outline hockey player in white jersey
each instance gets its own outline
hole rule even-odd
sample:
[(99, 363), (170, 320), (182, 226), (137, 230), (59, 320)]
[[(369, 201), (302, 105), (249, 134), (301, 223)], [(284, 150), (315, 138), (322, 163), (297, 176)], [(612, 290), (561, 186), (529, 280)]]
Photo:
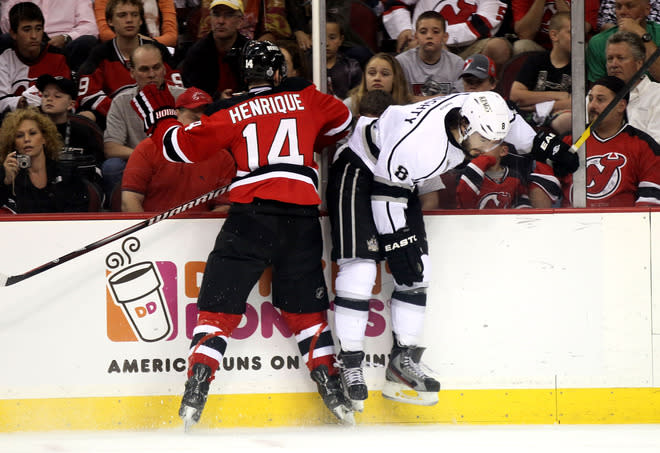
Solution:
[(337, 357), (345, 390), (356, 410), (360, 410), (368, 393), (362, 370), (365, 332), (369, 313), (369, 301), (376, 276), (376, 262), (385, 256), (395, 281), (391, 305), (393, 343), (382, 396), (397, 401), (422, 405), (432, 405), (438, 402), (439, 382), (425, 372), (420, 359), (425, 348), (420, 347), (430, 272), (430, 263), (422, 213), (416, 190), (418, 184), (445, 172), (462, 163), (466, 156), (484, 153), (499, 145), (506, 138), (510, 128), (510, 112), (504, 100), (494, 92), (456, 94), (404, 106), (391, 106), (377, 119), (361, 116), (346, 146), (338, 151), (330, 171), (327, 200), (332, 228), (333, 249), (332, 258), (338, 262), (339, 270), (335, 284), (335, 330), (341, 349)]

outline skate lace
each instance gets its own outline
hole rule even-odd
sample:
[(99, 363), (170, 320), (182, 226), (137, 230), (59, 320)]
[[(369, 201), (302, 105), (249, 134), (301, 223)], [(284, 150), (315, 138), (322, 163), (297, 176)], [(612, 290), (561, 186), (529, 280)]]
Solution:
[(412, 360), (411, 357), (406, 354), (402, 359), (402, 364), (404, 369), (416, 377), (423, 380), (429, 377), (424, 371), (420, 365)]
[(347, 386), (351, 386), (357, 384), (364, 384), (365, 382), (361, 368), (347, 368), (342, 370)]

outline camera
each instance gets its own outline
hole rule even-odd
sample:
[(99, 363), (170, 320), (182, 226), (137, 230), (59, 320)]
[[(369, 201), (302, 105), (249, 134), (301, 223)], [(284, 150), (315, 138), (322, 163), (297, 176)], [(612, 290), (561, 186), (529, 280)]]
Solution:
[(18, 163), (18, 168), (23, 169), (31, 167), (31, 158), (29, 155), (16, 153), (16, 159)]

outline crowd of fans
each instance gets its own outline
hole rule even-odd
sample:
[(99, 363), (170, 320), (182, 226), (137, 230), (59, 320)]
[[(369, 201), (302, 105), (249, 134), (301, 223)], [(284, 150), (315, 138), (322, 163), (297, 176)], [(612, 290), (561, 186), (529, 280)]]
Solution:
[[(7, 0), (0, 3), (0, 160), (0, 206), (13, 213), (101, 210), (119, 211), (164, 210), (231, 180), (235, 170), (229, 154), (201, 164), (172, 164), (156, 154), (129, 102), (146, 84), (166, 85), (176, 99), (180, 120), (185, 124), (199, 119), (206, 105), (245, 90), (239, 68), (241, 50), (248, 39), (272, 40), (284, 51), (289, 75), (311, 79), (311, 2), (300, 0)], [(501, 91), (516, 114), (528, 123), (530, 148), (522, 150), (505, 143), (488, 156), (469, 162), (419, 190), (424, 208), (466, 208), (555, 207), (571, 205), (572, 175), (557, 174), (545, 159), (529, 159), (534, 132), (552, 132), (571, 144), (571, 0), (473, 0), (440, 2), (428, 0), (326, 0), (326, 61), (329, 92), (343, 100), (357, 118), (361, 101), (369, 91), (382, 90), (390, 94), (395, 104), (404, 104), (463, 91)], [(587, 141), (587, 205), (597, 207), (660, 205), (660, 119), (659, 58)], [(660, 0), (584, 0), (588, 121), (593, 121), (660, 45)], [(507, 92), (498, 84), (512, 59), (527, 58)], [(226, 199), (211, 202), (204, 209), (226, 210)], [(469, 178), (476, 173), (483, 176), (477, 184)]]

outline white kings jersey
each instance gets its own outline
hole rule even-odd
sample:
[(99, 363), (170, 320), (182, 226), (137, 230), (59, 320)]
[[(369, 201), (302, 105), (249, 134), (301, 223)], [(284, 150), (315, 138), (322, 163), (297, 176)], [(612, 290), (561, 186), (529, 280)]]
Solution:
[[(500, 0), (398, 0), (390, 3), (389, 7), (383, 12), (383, 23), (387, 32), (392, 39), (396, 39), (402, 31), (409, 29), (414, 31), (417, 19), (421, 13), (431, 10), (439, 12), (447, 22), (448, 46), (467, 46), (477, 40), (494, 36), (499, 29), (507, 9), (507, 3)], [(406, 5), (414, 5), (412, 17)]]
[(459, 145), (446, 127), (446, 117), (451, 110), (462, 107), (468, 93), (433, 98), (417, 103), (400, 106), (390, 106), (372, 127), (376, 129), (377, 145), (380, 151), (374, 170), (374, 185), (372, 195), (372, 209), (377, 230), (381, 234), (392, 233), (406, 225), (405, 210), (409, 199), (417, 184), (446, 172), (463, 162), (465, 155)]

